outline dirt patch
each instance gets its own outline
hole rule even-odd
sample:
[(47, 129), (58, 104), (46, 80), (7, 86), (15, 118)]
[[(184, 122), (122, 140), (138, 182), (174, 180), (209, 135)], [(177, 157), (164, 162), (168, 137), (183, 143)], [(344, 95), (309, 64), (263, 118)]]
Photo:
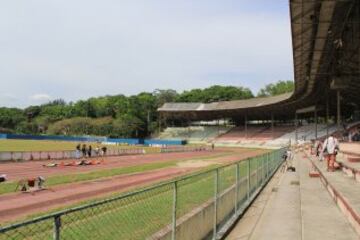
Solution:
[(188, 160), (190, 161), (186, 161), (178, 163), (177, 162), (177, 166), (181, 168), (201, 168), (216, 164), (216, 162), (207, 161), (201, 160)]

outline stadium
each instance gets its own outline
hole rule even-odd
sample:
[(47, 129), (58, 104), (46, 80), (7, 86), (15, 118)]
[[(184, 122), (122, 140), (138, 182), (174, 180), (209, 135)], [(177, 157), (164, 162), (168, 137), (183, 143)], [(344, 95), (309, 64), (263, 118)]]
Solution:
[[(153, 139), (127, 139), (84, 137), (40, 136), (9, 134), (0, 134), (0, 141), (7, 141), (9, 151), (0, 151), (0, 240), (19, 239), (229, 239), (358, 239), (360, 235), (360, 145), (356, 137), (360, 133), (360, 2), (353, 0), (289, 0), (295, 91), (275, 96), (205, 103), (167, 102), (158, 109), (160, 134)], [(335, 137), (340, 141), (336, 159), (336, 172), (328, 171), (325, 161), (321, 161), (318, 145), (330, 136)], [(28, 151), (18, 151), (15, 145), (30, 146)], [(81, 145), (92, 145), (93, 149), (82, 151)]]

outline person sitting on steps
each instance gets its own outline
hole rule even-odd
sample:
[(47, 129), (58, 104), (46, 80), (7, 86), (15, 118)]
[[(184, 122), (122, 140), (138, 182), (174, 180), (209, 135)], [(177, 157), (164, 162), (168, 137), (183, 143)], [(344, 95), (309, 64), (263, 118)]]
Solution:
[(323, 148), (323, 152), (325, 157), (327, 161), (327, 171), (331, 172), (335, 171), (335, 167), (334, 167), (336, 159), (336, 156), (339, 149), (339, 145), (338, 141), (335, 137), (334, 134), (332, 134), (324, 141)]

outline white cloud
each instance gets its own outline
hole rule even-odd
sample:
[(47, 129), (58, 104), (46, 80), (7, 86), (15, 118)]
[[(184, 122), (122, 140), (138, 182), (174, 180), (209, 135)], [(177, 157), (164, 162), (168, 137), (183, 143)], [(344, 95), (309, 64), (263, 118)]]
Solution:
[(52, 100), (51, 96), (50, 96), (47, 94), (35, 94), (29, 97), (29, 98), (32, 104), (42, 104), (47, 103)]

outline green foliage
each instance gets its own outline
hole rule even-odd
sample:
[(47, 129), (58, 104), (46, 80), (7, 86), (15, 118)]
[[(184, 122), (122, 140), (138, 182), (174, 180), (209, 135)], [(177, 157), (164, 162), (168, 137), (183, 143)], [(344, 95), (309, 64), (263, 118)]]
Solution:
[[(80, 100), (74, 103), (67, 103), (61, 98), (39, 106), (30, 106), (24, 109), (8, 108), (0, 108), (0, 132), (8, 132), (34, 134), (88, 135), (119, 137), (129, 138), (130, 137), (145, 137), (149, 136), (156, 131), (158, 126), (157, 121), (158, 119), (157, 108), (168, 102), (202, 102), (206, 103), (220, 101), (246, 99), (254, 97), (252, 93), (248, 88), (229, 86), (220, 86), (216, 85), (203, 89), (195, 89), (178, 94), (175, 90), (169, 89), (156, 89), (153, 93), (143, 92), (136, 95), (128, 96), (120, 95), (96, 97), (85, 100)], [(294, 84), (290, 81), (280, 81), (275, 84), (270, 84), (259, 93), (259, 96), (275, 95), (285, 92), (292, 91)]]
[(259, 92), (257, 96), (260, 97), (269, 96), (273, 96), (277, 95), (294, 91), (294, 82), (290, 80), (285, 81), (281, 81), (281, 80), (274, 84), (272, 84), (272, 83), (265, 86), (265, 88), (262, 88)]
[(211, 87), (203, 89), (194, 89), (189, 91), (185, 91), (182, 94), (178, 96), (177, 101), (180, 102), (203, 102), (205, 103), (221, 101), (235, 100), (252, 98), (253, 96), (252, 92), (248, 88), (229, 86), (220, 86), (216, 85)]
[(0, 108), (0, 127), (4, 128), (13, 129), (20, 123), (27, 120), (22, 110), (14, 108), (8, 108), (2, 107), (4, 108)]

